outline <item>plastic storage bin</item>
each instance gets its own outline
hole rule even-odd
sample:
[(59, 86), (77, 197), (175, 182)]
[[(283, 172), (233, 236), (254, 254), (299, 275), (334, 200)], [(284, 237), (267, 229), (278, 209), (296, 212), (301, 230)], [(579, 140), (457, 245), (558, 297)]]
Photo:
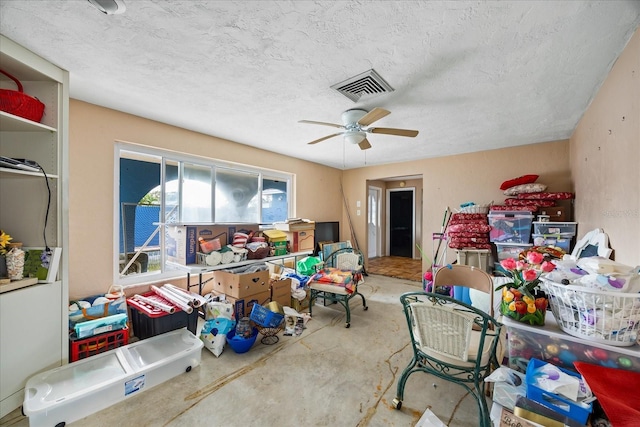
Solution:
[(518, 259), (520, 253), (531, 248), (534, 245), (530, 244), (525, 244), (503, 243), (495, 243), (496, 247), (496, 253), (498, 261), (501, 261), (510, 258)]
[(535, 234), (547, 235), (562, 234), (573, 236), (572, 237), (576, 235), (577, 227), (577, 222), (533, 222), (533, 228)]
[[(533, 372), (538, 368), (548, 363), (537, 359), (531, 359), (527, 368), (526, 376), (527, 392), (527, 398), (531, 399), (557, 412), (581, 423), (585, 424), (592, 410), (592, 403), (587, 404), (580, 402), (576, 402), (561, 395), (550, 392), (538, 387)], [(558, 368), (568, 375), (580, 378), (582, 377), (578, 373)]]
[(529, 243), (531, 234), (531, 228), (534, 216), (530, 213), (525, 211), (491, 211), (488, 215), (488, 221), (491, 228), (489, 235), (491, 242), (514, 243)]
[[(170, 314), (158, 309), (154, 309), (134, 299), (128, 299), (127, 303), (130, 309), (133, 329), (133, 334), (141, 340), (154, 336), (185, 327), (195, 335), (196, 333), (198, 318), (198, 311), (194, 310), (190, 315), (176, 307), (174, 313)], [(158, 296), (153, 292), (149, 292), (141, 296), (157, 298), (161, 299), (165, 304), (174, 305)]]
[(457, 260), (458, 264), (472, 266), (480, 268), (484, 271), (488, 271), (489, 260), (490, 256), (490, 251), (487, 249), (468, 249), (464, 250), (457, 250)]
[(187, 330), (178, 330), (144, 340), (38, 374), (28, 379), (25, 388), (23, 407), (24, 414), (28, 417), (30, 427), (46, 427), (67, 424), (76, 421), (162, 383), (199, 365), (201, 360), (202, 341)]
[(69, 358), (70, 362), (73, 362), (111, 350), (128, 344), (129, 333), (128, 328), (126, 328), (119, 330), (105, 333), (82, 339), (70, 337), (69, 342)]
[(598, 343), (582, 338), (570, 335), (561, 330), (550, 310), (547, 310), (544, 326), (533, 326), (522, 323), (503, 316), (503, 322), (507, 331), (509, 367), (521, 372), (525, 371), (530, 359), (534, 358), (552, 363), (557, 366), (571, 370), (575, 370), (573, 363), (579, 361), (598, 364), (609, 367), (636, 372), (640, 372), (640, 344), (629, 347), (620, 347), (602, 343)]
[(533, 242), (534, 246), (552, 246), (557, 247), (561, 249), (567, 253), (571, 253), (571, 244), (573, 236), (569, 234), (565, 233), (565, 234), (552, 235), (532, 234)]

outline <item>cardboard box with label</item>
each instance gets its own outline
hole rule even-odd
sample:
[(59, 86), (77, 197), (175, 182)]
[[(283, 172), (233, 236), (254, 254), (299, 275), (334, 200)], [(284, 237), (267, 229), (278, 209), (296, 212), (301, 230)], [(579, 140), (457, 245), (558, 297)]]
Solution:
[(166, 253), (168, 261), (184, 265), (197, 264), (197, 252), (200, 252), (198, 239), (210, 240), (216, 238), (220, 239), (220, 243), (223, 247), (232, 242), (234, 233), (240, 230), (259, 230), (258, 224), (223, 224), (197, 225), (167, 224), (166, 227)]
[[(242, 319), (244, 317), (249, 317), (254, 304), (264, 305), (264, 304), (269, 302), (271, 293), (270, 294), (270, 289), (253, 295), (244, 296), (241, 298), (237, 298), (224, 293), (225, 298), (229, 303), (233, 304), (236, 320)], [(216, 292), (213, 293), (217, 295), (223, 295)]]
[(267, 298), (271, 297), (270, 282), (270, 278), (269, 269), (260, 271), (248, 273), (241, 273), (239, 274), (221, 270), (213, 272), (213, 291), (219, 294), (224, 294), (236, 298), (241, 298), (264, 292), (268, 293)]
[(315, 222), (312, 221), (308, 222), (284, 223), (275, 223), (273, 227), (286, 233), (286, 238), (290, 244), (290, 249), (292, 252), (313, 251), (314, 247)]

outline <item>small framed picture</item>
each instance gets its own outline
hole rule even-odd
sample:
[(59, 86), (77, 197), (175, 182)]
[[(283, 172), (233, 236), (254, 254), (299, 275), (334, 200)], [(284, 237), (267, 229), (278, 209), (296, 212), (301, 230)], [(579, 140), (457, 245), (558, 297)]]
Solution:
[(36, 277), (39, 283), (51, 283), (56, 281), (62, 252), (62, 248), (58, 247), (55, 247), (47, 249), (42, 247), (39, 248), (27, 247), (23, 248), (25, 255), (24, 270), (23, 274), (25, 278), (30, 277)]

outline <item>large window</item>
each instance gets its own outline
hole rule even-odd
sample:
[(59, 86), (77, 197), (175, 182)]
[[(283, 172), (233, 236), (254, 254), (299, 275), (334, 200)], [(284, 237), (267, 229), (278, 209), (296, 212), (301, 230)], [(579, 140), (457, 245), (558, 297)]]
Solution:
[(119, 143), (116, 147), (116, 174), (119, 178), (117, 189), (115, 209), (119, 232), (114, 243), (118, 255), (115, 264), (115, 281), (123, 285), (175, 276), (179, 271), (166, 259), (171, 239), (166, 239), (167, 224), (201, 224), (242, 223), (267, 225), (277, 221), (283, 221), (292, 216), (291, 199), (292, 175), (210, 159), (129, 144)]

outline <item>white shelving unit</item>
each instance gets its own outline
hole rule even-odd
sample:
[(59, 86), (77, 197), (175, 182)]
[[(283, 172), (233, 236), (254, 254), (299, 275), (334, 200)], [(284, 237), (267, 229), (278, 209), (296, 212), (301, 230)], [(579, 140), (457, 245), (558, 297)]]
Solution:
[[(26, 247), (42, 247), (47, 246), (63, 248), (57, 281), (50, 283), (40, 283), (22, 288), (0, 293), (0, 418), (22, 405), (26, 380), (36, 373), (60, 366), (68, 362), (68, 273), (66, 252), (68, 237), (68, 106), (68, 73), (10, 40), (0, 34), (0, 68), (19, 79), (26, 94), (36, 97), (46, 105), (41, 124), (4, 112), (0, 112), (0, 156), (34, 160), (43, 168), (46, 174), (0, 168), (0, 227)], [(15, 82), (0, 74), (0, 88), (16, 90)], [(51, 192), (50, 198), (47, 182)]]

